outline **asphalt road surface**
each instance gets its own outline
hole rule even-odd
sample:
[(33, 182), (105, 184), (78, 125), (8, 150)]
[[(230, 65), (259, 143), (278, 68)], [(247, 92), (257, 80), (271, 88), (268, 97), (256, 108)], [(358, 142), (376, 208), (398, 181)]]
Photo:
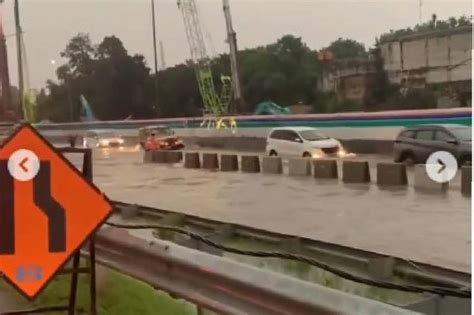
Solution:
[[(470, 199), (461, 196), (458, 176), (454, 180), (447, 193), (428, 194), (416, 191), (411, 187), (399, 189), (380, 189), (373, 183), (369, 185), (347, 185), (338, 180), (317, 180), (310, 177), (294, 178), (283, 175), (273, 175), (213, 172), (201, 170), (188, 170), (179, 165), (142, 164), (142, 152), (135, 148), (94, 150), (94, 181), (111, 199), (140, 204), (285, 233), (330, 242), (377, 252), (462, 271), (470, 272), (470, 224), (471, 220)], [(350, 159), (366, 159), (371, 163), (371, 177), (375, 179), (375, 166), (378, 161), (389, 161), (390, 157), (368, 156), (354, 156)], [(412, 181), (413, 174), (410, 170), (408, 178)], [(71, 157), (77, 163), (77, 157)]]

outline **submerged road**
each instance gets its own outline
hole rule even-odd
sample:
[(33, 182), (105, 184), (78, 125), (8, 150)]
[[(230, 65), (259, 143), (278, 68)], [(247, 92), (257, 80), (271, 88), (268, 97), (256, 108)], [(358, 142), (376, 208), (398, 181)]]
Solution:
[[(348, 185), (336, 180), (318, 181), (310, 177), (294, 178), (283, 175), (272, 175), (212, 172), (201, 170), (187, 170), (182, 167), (142, 163), (142, 152), (129, 148), (122, 150), (94, 150), (94, 181), (111, 199), (150, 206), (255, 227), (373, 251), (470, 273), (470, 224), (471, 220), (470, 199), (460, 196), (458, 177), (447, 193), (429, 194), (414, 191), (412, 187), (400, 189), (381, 189), (374, 185)], [(357, 159), (369, 159), (374, 168), (377, 161), (390, 159), (377, 156), (358, 156)], [(373, 181), (376, 175), (373, 167), (371, 173)]]

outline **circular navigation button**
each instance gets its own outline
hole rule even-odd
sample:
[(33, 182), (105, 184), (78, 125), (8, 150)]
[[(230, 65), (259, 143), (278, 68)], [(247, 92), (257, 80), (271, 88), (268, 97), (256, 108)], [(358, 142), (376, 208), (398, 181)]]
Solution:
[(456, 159), (451, 153), (444, 151), (438, 151), (431, 154), (426, 163), (426, 171), (431, 180), (440, 183), (445, 183), (451, 181), (455, 176), (458, 170), (458, 164)]
[(29, 150), (21, 149), (14, 152), (10, 157), (8, 163), (8, 169), (12, 177), (20, 181), (28, 181), (34, 178), (38, 174), (40, 167), (40, 163), (38, 158), (36, 154)]

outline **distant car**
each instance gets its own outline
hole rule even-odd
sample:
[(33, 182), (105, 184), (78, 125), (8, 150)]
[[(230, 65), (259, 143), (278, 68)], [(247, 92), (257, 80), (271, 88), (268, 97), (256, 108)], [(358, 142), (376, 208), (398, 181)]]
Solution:
[(97, 130), (95, 131), (87, 131), (84, 137), (83, 142), (83, 146), (89, 148), (97, 148), (118, 147), (123, 146), (125, 142), (123, 138), (116, 132), (112, 130)]
[(471, 165), (472, 149), (471, 145), (472, 141), (472, 129), (466, 126), (451, 124), (439, 125), (420, 125), (407, 128), (400, 132), (395, 141), (394, 146), (394, 158), (395, 162), (404, 162), (408, 164), (423, 164), (433, 152), (440, 151), (446, 151), (452, 153), (457, 160), (459, 165)]
[(144, 127), (139, 129), (139, 141), (140, 145), (144, 150), (145, 146), (145, 143), (148, 137), (154, 134), (157, 140), (159, 145), (159, 149), (164, 150), (178, 150), (184, 148), (185, 146), (181, 138), (176, 136), (174, 130), (167, 126), (163, 125), (157, 125), (155, 126), (150, 126)]
[(327, 136), (317, 129), (308, 127), (285, 127), (283, 128), (274, 128), (268, 135), (266, 147), (266, 153), (271, 156), (279, 156), (288, 157), (292, 156), (314, 158), (318, 158), (326, 156), (341, 156), (345, 153), (341, 143), (337, 140)]

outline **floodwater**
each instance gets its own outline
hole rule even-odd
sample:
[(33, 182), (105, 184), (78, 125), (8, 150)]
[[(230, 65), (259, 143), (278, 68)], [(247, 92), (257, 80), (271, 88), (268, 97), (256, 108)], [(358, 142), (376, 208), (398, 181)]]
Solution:
[[(399, 189), (380, 189), (375, 184), (359, 185), (342, 184), (341, 180), (319, 180), (309, 177), (290, 177), (286, 175), (273, 175), (213, 172), (202, 170), (188, 170), (179, 165), (142, 164), (142, 152), (131, 147), (120, 150), (94, 150), (94, 181), (111, 199), (131, 203), (135, 203), (259, 228), (363, 249), (470, 273), (470, 224), (471, 220), (470, 199), (461, 196), (458, 177), (447, 193), (428, 194), (416, 191), (411, 187)], [(382, 158), (371, 156), (358, 156), (357, 159), (367, 158), (373, 166)], [(372, 166), (372, 179), (376, 175)]]

